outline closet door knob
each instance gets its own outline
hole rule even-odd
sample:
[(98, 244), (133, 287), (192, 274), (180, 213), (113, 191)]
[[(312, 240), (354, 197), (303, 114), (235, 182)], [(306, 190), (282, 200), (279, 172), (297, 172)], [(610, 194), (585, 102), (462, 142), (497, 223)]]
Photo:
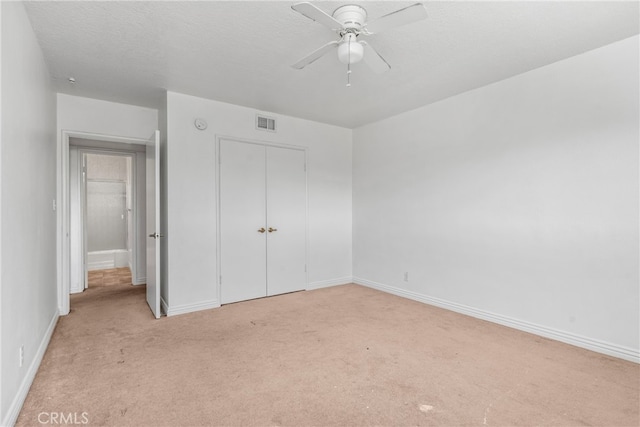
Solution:
[(273, 228), (269, 227), (268, 231), (269, 233), (277, 231), (279, 231), (275, 228)]
[(263, 233), (267, 230), (263, 227), (257, 230), (259, 233)]

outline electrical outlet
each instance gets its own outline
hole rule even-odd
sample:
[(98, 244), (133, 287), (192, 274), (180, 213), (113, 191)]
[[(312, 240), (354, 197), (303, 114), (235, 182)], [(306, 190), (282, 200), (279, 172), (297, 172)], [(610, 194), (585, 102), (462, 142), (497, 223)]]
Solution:
[(22, 367), (24, 363), (24, 345), (21, 345), (19, 349), (19, 367)]
[(407, 282), (409, 281), (409, 274), (408, 272), (404, 272), (404, 281)]

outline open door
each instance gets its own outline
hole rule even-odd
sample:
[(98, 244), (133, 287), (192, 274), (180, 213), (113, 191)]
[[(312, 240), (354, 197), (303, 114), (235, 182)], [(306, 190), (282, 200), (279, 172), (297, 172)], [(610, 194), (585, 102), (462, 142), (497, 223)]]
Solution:
[(146, 296), (148, 304), (156, 318), (161, 317), (160, 298), (160, 281), (161, 277), (160, 252), (160, 238), (163, 237), (160, 231), (160, 133), (157, 129), (154, 134), (147, 143), (146, 152), (146, 226), (148, 237), (147, 241), (146, 258), (147, 273)]

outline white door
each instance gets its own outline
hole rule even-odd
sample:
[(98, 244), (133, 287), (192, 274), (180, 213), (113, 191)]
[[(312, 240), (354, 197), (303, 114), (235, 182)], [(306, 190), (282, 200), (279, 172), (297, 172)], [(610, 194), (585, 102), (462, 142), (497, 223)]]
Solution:
[(220, 295), (222, 304), (301, 290), (306, 287), (306, 187), (305, 152), (301, 150), (282, 148), (221, 139), (219, 148), (220, 176)]
[(266, 296), (266, 226), (265, 211), (266, 205), (265, 194), (265, 147), (260, 145), (221, 140), (219, 149), (220, 175), (220, 258), (221, 303), (228, 303)]
[(154, 134), (147, 143), (146, 152), (146, 228), (148, 237), (147, 242), (146, 259), (147, 273), (146, 296), (148, 304), (156, 318), (161, 317), (160, 300), (160, 237), (162, 237), (160, 230), (160, 143), (160, 134), (158, 130)]
[(267, 147), (266, 151), (267, 159), (267, 172), (266, 176), (267, 190), (267, 295), (275, 295), (300, 290), (306, 288), (306, 185), (305, 152), (300, 150)]

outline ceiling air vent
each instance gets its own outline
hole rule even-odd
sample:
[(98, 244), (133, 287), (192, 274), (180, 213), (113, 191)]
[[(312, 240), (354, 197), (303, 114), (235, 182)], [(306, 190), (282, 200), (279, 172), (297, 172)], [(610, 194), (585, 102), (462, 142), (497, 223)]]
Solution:
[(256, 128), (260, 130), (264, 130), (274, 132), (276, 131), (276, 120), (273, 118), (260, 115), (256, 115)]

